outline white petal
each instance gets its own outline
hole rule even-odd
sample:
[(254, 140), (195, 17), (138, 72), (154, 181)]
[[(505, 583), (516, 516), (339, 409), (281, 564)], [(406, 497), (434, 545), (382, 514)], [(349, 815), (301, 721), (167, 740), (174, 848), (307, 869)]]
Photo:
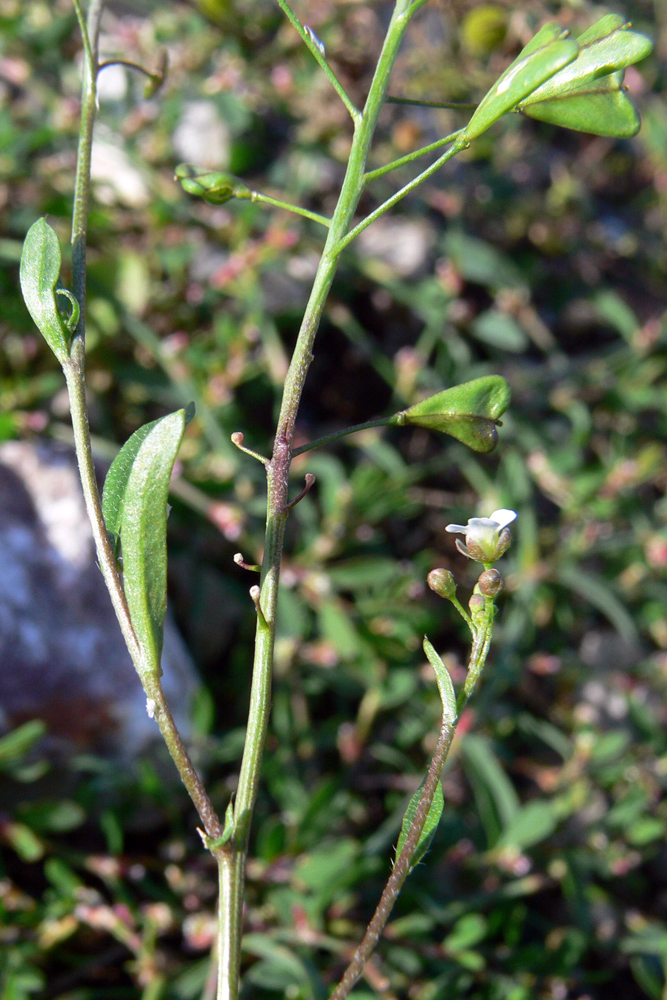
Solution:
[(514, 520), (516, 519), (517, 515), (515, 511), (508, 509), (500, 509), (495, 511), (491, 515), (491, 520), (495, 522), (499, 530), (503, 529)]
[(467, 526), (460, 525), (456, 524), (448, 524), (445, 529), (447, 532), (454, 533), (459, 533), (466, 534), (468, 529)]

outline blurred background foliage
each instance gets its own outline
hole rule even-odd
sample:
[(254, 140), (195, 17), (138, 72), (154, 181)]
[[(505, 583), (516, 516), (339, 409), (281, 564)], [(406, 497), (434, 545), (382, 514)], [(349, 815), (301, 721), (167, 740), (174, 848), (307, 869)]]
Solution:
[[(444, 526), (502, 506), (518, 509), (514, 546), (502, 562), (508, 585), (483, 686), (463, 721), (444, 777), (445, 813), (430, 853), (411, 877), (355, 999), (659, 1000), (667, 995), (667, 754), (666, 251), (667, 175), (667, 11), (661, 0), (614, 2), (432, 0), (415, 18), (392, 78), (391, 93), (426, 100), (475, 101), (541, 23), (552, 16), (578, 31), (612, 8), (655, 39), (655, 55), (625, 79), (643, 113), (643, 131), (632, 141), (612, 142), (510, 116), (365, 234), (345, 254), (321, 330), (298, 424), (300, 442), (410, 404), (429, 391), (497, 371), (510, 381), (514, 399), (495, 455), (481, 457), (423, 430), (370, 431), (294, 462), (295, 493), (308, 470), (318, 485), (292, 513), (284, 572), (273, 713), (249, 872), (246, 951), (247, 997), (321, 1000), (362, 931), (381, 890), (408, 796), (420, 780), (437, 731), (440, 701), (420, 647), (426, 631), (460, 682), (468, 640), (450, 608), (424, 587), (433, 566), (451, 568), (467, 594), (475, 571), (455, 550)], [(331, 212), (350, 144), (347, 116), (292, 29), (269, 0), (201, 0), (197, 3), (110, 2), (101, 42), (102, 56), (131, 58), (153, 69), (166, 49), (170, 73), (160, 93), (145, 99), (143, 79), (121, 67), (103, 70), (90, 225), (89, 377), (92, 427), (100, 454), (108, 456), (138, 425), (194, 398), (199, 416), (188, 428), (170, 522), (172, 608), (204, 679), (195, 714), (196, 752), (221, 812), (233, 788), (247, 707), (253, 619), (248, 574), (232, 563), (233, 552), (260, 559), (265, 498), (262, 468), (231, 448), (229, 433), (243, 429), (248, 445), (268, 453), (288, 357), (323, 240), (315, 224), (247, 202), (213, 207), (186, 198), (172, 179), (180, 160), (233, 171), (258, 190)], [(0, 740), (4, 808), (0, 820), (0, 998), (198, 998), (206, 987), (213, 927), (214, 871), (197, 838), (192, 810), (157, 753), (129, 768), (81, 755), (57, 781), (32, 747), (41, 734), (38, 723)], [(25, 230), (43, 213), (67, 243), (77, 135), (80, 44), (70, 0), (0, 0), (0, 336), (0, 436), (67, 438), (67, 402), (57, 364), (34, 330), (18, 293), (18, 261)], [(357, 102), (362, 102), (390, 9), (385, 3), (315, 1), (297, 11), (326, 44), (328, 57)], [(372, 163), (393, 159), (465, 123), (457, 113), (392, 105), (383, 112)], [(361, 206), (368, 210), (412, 174), (406, 170), (374, 182)]]

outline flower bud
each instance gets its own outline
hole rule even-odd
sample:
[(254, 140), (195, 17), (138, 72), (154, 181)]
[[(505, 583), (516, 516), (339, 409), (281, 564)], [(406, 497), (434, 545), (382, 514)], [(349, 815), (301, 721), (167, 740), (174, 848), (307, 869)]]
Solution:
[(469, 601), (469, 608), (473, 622), (478, 625), (481, 616), (486, 616), (486, 601), (484, 597), (481, 593), (473, 593)]
[(443, 598), (449, 600), (453, 599), (456, 593), (457, 584), (452, 573), (448, 570), (442, 568), (438, 568), (433, 570), (428, 574), (427, 579), (428, 586), (436, 593)]
[(511, 532), (509, 528), (504, 528), (501, 532), (498, 539), (495, 552), (495, 558), (498, 559), (507, 551), (511, 544)]
[(482, 573), (478, 580), (478, 585), (480, 593), (486, 597), (494, 598), (500, 594), (504, 587), (504, 581), (502, 576), (498, 570), (494, 568), (490, 568)]

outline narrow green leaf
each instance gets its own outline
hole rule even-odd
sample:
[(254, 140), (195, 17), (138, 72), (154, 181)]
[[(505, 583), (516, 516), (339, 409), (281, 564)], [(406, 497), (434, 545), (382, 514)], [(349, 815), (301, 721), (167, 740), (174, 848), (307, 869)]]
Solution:
[(456, 695), (451, 677), (443, 661), (432, 645), (428, 637), (424, 637), (423, 646), (427, 658), (434, 669), (443, 707), (443, 718), (446, 723), (452, 724), (456, 721), (457, 713)]
[(479, 104), (464, 133), (465, 141), (472, 141), (506, 113), (514, 109), (520, 102), (551, 77), (577, 58), (578, 44), (567, 37), (567, 33), (557, 25), (549, 24), (544, 26), (500, 77)]
[(507, 825), (495, 846), (499, 848), (511, 848), (521, 851), (540, 843), (552, 834), (558, 825), (558, 816), (551, 802), (543, 800), (537, 800), (528, 803), (520, 808)]
[[(102, 506), (103, 514), (107, 530), (117, 543), (120, 538), (120, 534), (123, 506), (127, 484), (133, 463), (141, 445), (151, 431), (161, 420), (157, 419), (138, 428), (124, 444), (114, 459), (107, 473), (103, 487)], [(190, 403), (185, 410), (185, 427), (190, 421), (194, 413), (194, 404)]]
[[(441, 782), (437, 782), (435, 793), (419, 840), (411, 861), (411, 869), (417, 865), (428, 849), (435, 834), (444, 806), (444, 801)], [(396, 850), (396, 859), (400, 856), (406, 841), (422, 796), (424, 781), (411, 798), (403, 818), (402, 826)]]
[(154, 420), (138, 428), (124, 444), (112, 462), (105, 479), (102, 498), (102, 509), (107, 530), (117, 543), (120, 538), (123, 507), (127, 485), (132, 466), (141, 445), (151, 431), (159, 421)]
[(231, 839), (234, 833), (234, 810), (233, 803), (230, 801), (227, 806), (225, 813), (223, 832), (221, 836), (214, 840), (206, 837), (206, 844), (209, 850), (213, 850), (217, 848), (221, 847)]
[(493, 375), (480, 378), (445, 390), (419, 402), (407, 410), (395, 415), (389, 422), (396, 425), (413, 424), (449, 434), (479, 452), (490, 452), (498, 442), (497, 426), (499, 419), (508, 407), (511, 396), (508, 384), (502, 376)]
[(24, 723), (0, 738), (0, 767), (7, 762), (19, 759), (29, 752), (45, 734), (47, 730), (46, 724), (41, 720), (35, 719)]
[(70, 333), (74, 333), (78, 324), (80, 313), (80, 307), (78, 302), (72, 292), (65, 288), (61, 287), (56, 287), (55, 292), (55, 296), (60, 296), (68, 301), (70, 308), (70, 316), (62, 319)]
[[(62, 258), (57, 235), (44, 218), (36, 221), (29, 229), (24, 243), (20, 265), (20, 283), (25, 303), (35, 324), (60, 363), (65, 363), (69, 357), (70, 330), (60, 315), (56, 301), (56, 292), (59, 279)], [(71, 319), (74, 319), (75, 312), (73, 307)], [(78, 304), (75, 315), (78, 321)], [(63, 290), (58, 288), (58, 293), (62, 294)]]
[(186, 410), (179, 410), (155, 423), (140, 443), (131, 466), (120, 506), (120, 535), (122, 547), (124, 587), (133, 627), (144, 656), (145, 671), (159, 675), (166, 604), (167, 549), (166, 545), (167, 505), (170, 477), (186, 424)]

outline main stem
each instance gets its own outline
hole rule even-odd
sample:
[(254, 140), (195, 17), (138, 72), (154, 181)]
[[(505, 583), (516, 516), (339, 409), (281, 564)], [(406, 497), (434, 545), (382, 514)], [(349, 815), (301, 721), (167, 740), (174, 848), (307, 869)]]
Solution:
[(286, 378), (272, 457), (267, 467), (267, 515), (260, 601), (263, 618), (258, 615), (248, 724), (234, 812), (233, 848), (230, 856), (221, 859), (219, 918), (219, 967), (218, 1000), (235, 1000), (238, 996), (245, 870), (251, 821), (256, 799), (269, 714), (279, 575), (288, 510), (288, 489), (294, 427), (305, 380), (312, 358), (312, 348), (337, 267), (340, 241), (348, 232), (364, 186), (364, 172), (373, 135), (386, 94), (390, 74), (404, 33), (410, 19), (409, 0), (397, 0), (363, 112), (356, 120), (351, 150), (345, 177)]

